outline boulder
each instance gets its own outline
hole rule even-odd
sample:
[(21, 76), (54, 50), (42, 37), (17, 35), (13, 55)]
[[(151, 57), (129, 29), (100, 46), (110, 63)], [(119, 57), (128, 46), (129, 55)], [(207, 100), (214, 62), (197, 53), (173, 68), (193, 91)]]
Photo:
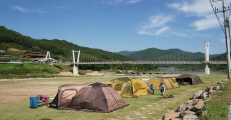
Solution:
[(183, 104), (179, 106), (175, 112), (182, 112), (186, 110), (190, 110), (194, 107), (193, 106), (192, 104)]
[(192, 99), (200, 99), (201, 94), (205, 91), (200, 90), (202, 91), (199, 91), (195, 93), (194, 94)]
[(193, 99), (191, 100), (190, 100), (186, 102), (185, 103), (185, 104), (189, 104), (194, 105), (198, 102), (198, 99)]
[(209, 92), (212, 88), (213, 87), (206, 87), (208, 88), (204, 89), (205, 92)]
[(199, 120), (199, 118), (195, 115), (185, 115), (183, 118), (183, 120)]
[(181, 111), (180, 116), (184, 117), (186, 115), (195, 115), (197, 113), (192, 111), (187, 110), (182, 112)]
[(214, 87), (213, 85), (213, 90), (219, 90), (220, 89), (220, 85), (215, 85)]
[(163, 117), (162, 120), (182, 120), (180, 116), (180, 112), (168, 112), (170, 113), (166, 113)]
[(229, 79), (224, 79), (221, 81), (229, 81)]
[(215, 86), (214, 84), (212, 89), (215, 90), (219, 90), (219, 89), (224, 87), (223, 82), (220, 82), (216, 83)]
[(212, 90), (208, 93), (212, 94), (216, 92), (218, 90)]
[(199, 99), (196, 105), (193, 106), (193, 110), (194, 112), (198, 112), (200, 110), (204, 107), (204, 103), (203, 99)]
[(200, 98), (205, 100), (209, 98), (209, 92), (203, 92), (200, 97)]

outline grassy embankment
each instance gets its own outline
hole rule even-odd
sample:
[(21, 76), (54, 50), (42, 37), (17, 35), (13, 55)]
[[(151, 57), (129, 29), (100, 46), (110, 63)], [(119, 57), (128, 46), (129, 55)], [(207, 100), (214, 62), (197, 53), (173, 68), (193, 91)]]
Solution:
[(227, 118), (229, 111), (228, 107), (229, 108), (231, 104), (231, 81), (227, 81), (229, 82), (225, 82), (224, 87), (225, 88), (222, 88), (218, 91), (212, 95), (212, 100), (205, 102), (205, 105), (204, 110), (206, 110), (209, 112), (200, 119), (205, 120), (228, 120)]
[(50, 65), (37, 63), (36, 64), (32, 63), (34, 64), (26, 63), (22, 63), (24, 64), (0, 64), (0, 78), (3, 79), (20, 78), (30, 78), (47, 77), (52, 77), (56, 74), (60, 72), (60, 69), (59, 69), (55, 67)]
[[(63, 72), (72, 71), (73, 68), (71, 66), (61, 65), (57, 65), (55, 66), (46, 64), (36, 63), (30, 64), (32, 63), (23, 63), (21, 64), (0, 64), (0, 79), (11, 79), (15, 78), (19, 79), (24, 78), (41, 78), (56, 77), (59, 72)], [(127, 70), (121, 71), (122, 70), (111, 69), (109, 70), (104, 70), (101, 72), (109, 72), (117, 74), (130, 74)], [(81, 75), (85, 75), (90, 71), (84, 70), (79, 70), (79, 74)], [(149, 73), (156, 72), (160, 72), (160, 70), (155, 70), (157, 71), (145, 71), (143, 72)], [(141, 71), (139, 71), (135, 70), (133, 71), (137, 73)]]
[[(91, 77), (86, 77), (77, 76), (79, 77), (58, 78), (33, 80), (11, 81), (0, 82), (0, 96), (9, 96), (4, 98), (0, 98), (0, 119), (9, 120), (15, 119), (20, 120), (32, 119), (39, 120), (65, 120), (69, 119), (90, 120), (113, 120), (136, 119), (134, 120), (143, 119), (159, 119), (166, 113), (174, 110), (181, 104), (185, 102), (191, 98), (196, 91), (201, 90), (216, 83), (226, 78), (226, 75), (199, 75), (204, 83), (196, 85), (186, 86), (182, 86), (179, 88), (174, 89), (166, 90), (166, 95), (173, 95), (176, 97), (167, 99), (159, 98), (160, 94), (159, 90), (155, 90), (155, 95), (150, 95), (138, 98), (124, 98), (124, 100), (130, 105), (126, 107), (115, 111), (110, 113), (103, 113), (87, 112), (68, 110), (59, 110), (47, 108), (41, 108), (33, 109), (29, 108), (29, 97), (35, 96), (39, 94), (47, 94), (52, 97), (57, 91), (58, 86), (65, 84), (82, 83), (90, 83), (97, 82), (106, 83), (110, 80), (118, 77), (119, 76)], [(221, 94), (218, 98), (220, 97), (231, 96), (228, 94), (223, 94), (229, 89), (225, 88), (223, 92), (217, 92), (216, 95)], [(150, 78), (154, 77), (165, 76), (166, 75), (151, 75), (149, 76), (136, 76), (139, 78)], [(220, 120), (225, 119), (226, 113), (220, 117)], [(223, 100), (219, 101), (221, 105), (221, 103), (227, 104), (227, 102)], [(217, 116), (221, 116), (213, 112), (208, 112)], [(209, 105), (209, 101), (208, 103), (205, 105)], [(227, 105), (226, 107), (223, 109), (227, 109)], [(17, 97), (21, 99), (14, 98)]]

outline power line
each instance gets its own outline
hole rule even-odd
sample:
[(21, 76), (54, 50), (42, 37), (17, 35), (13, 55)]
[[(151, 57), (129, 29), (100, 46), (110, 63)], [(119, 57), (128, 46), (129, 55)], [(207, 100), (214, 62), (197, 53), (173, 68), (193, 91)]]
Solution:
[[(210, 1), (210, 3), (213, 9), (213, 11), (218, 21), (223, 32), (225, 34), (224, 28), (222, 27), (221, 22), (221, 21), (218, 17), (212, 3), (211, 0)], [(224, 23), (223, 22), (223, 24), (224, 24)]]
[[(213, 0), (213, 2), (222, 1), (222, 10), (220, 11), (218, 11), (218, 8), (217, 11), (214, 11), (214, 7), (213, 10), (218, 20), (218, 17), (216, 13), (219, 12), (222, 12), (223, 13), (224, 25), (224, 29), (222, 29), (225, 35), (226, 43), (227, 57), (226, 55), (227, 59), (227, 71), (228, 79), (229, 79), (231, 78), (230, 73), (231, 69), (230, 62), (230, 22), (229, 17), (226, 17), (226, 11), (231, 10), (229, 7), (231, 6), (228, 6), (228, 10), (225, 5), (225, 0), (219, 0), (215, 1)], [(213, 6), (211, 0), (210, 1), (212, 8)]]

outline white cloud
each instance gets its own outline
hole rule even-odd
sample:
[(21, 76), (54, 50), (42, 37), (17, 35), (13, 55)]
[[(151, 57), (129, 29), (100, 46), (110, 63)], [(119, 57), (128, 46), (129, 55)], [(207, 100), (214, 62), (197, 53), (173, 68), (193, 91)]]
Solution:
[(117, 4), (123, 1), (124, 0), (102, 0), (101, 3), (112, 4)]
[(212, 8), (210, 4), (209, 0), (193, 0), (193, 3), (191, 0), (187, 2), (185, 1), (181, 3), (177, 3), (169, 4), (168, 6), (176, 9), (180, 11), (182, 11), (186, 13), (190, 14), (194, 16), (205, 16), (209, 13), (212, 13)]
[(127, 0), (128, 3), (136, 3), (141, 1), (143, 0)]
[(149, 21), (142, 26), (141, 26), (139, 31), (138, 29), (138, 34), (149, 35), (159, 35), (164, 32), (168, 30), (170, 28), (167, 26), (165, 26), (167, 23), (173, 20), (173, 17), (171, 16), (159, 15), (154, 16), (150, 17)]
[(213, 18), (216, 16), (212, 15), (214, 16), (205, 16), (205, 18), (201, 19), (198, 20), (192, 23), (191, 25), (195, 27), (197, 31), (198, 30), (204, 30), (218, 27), (219, 25), (218, 21), (216, 20), (218, 19)]
[(168, 30), (170, 28), (167, 26), (165, 26), (155, 32), (155, 35), (158, 35)]
[(15, 4), (12, 8), (16, 10), (20, 10), (19, 11), (24, 13), (25, 12), (29, 13), (32, 12), (45, 13), (45, 12), (41, 10), (27, 9), (16, 5)]
[(204, 30), (214, 28), (219, 26), (219, 24), (214, 14), (210, 3), (209, 0), (197, 0), (191, 1), (191, 0), (186, 2), (186, 1), (180, 3), (176, 3), (170, 4), (167, 6), (170, 7), (182, 12), (184, 12), (186, 16), (193, 16), (198, 18), (192, 23), (190, 24), (194, 27), (195, 27), (196, 30)]
[(186, 34), (174, 31), (171, 31), (171, 33), (177, 36), (186, 37), (190, 37)]
[(144, 0), (102, 0), (101, 3), (112, 4), (117, 4), (123, 2), (127, 2), (129, 4), (136, 3)]

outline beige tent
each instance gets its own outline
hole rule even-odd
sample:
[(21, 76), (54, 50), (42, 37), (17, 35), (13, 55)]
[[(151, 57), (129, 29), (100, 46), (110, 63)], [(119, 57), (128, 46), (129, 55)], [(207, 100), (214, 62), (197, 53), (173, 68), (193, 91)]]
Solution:
[(177, 83), (175, 78), (171, 77), (160, 77), (158, 78), (153, 78), (148, 81), (148, 85), (154, 84), (153, 85), (155, 90), (158, 90), (159, 88), (160, 83), (163, 83), (165, 85), (165, 89), (170, 89), (179, 87), (178, 83)]
[(126, 97), (130, 98), (135, 97), (140, 97), (145, 96), (149, 94), (150, 94), (150, 90), (148, 86), (143, 80), (135, 78), (123, 77), (121, 78), (117, 78), (112, 80), (107, 84), (109, 85), (117, 91), (122, 97)]
[(80, 84), (66, 85), (60, 86), (60, 89), (50, 106), (52, 108), (56, 108), (62, 110), (74, 110), (79, 111), (98, 112), (111, 112), (118, 109), (122, 108), (128, 105), (125, 102), (122, 98), (114, 89), (107, 85), (100, 83), (94, 83), (90, 84), (88, 83), (86, 84)]

